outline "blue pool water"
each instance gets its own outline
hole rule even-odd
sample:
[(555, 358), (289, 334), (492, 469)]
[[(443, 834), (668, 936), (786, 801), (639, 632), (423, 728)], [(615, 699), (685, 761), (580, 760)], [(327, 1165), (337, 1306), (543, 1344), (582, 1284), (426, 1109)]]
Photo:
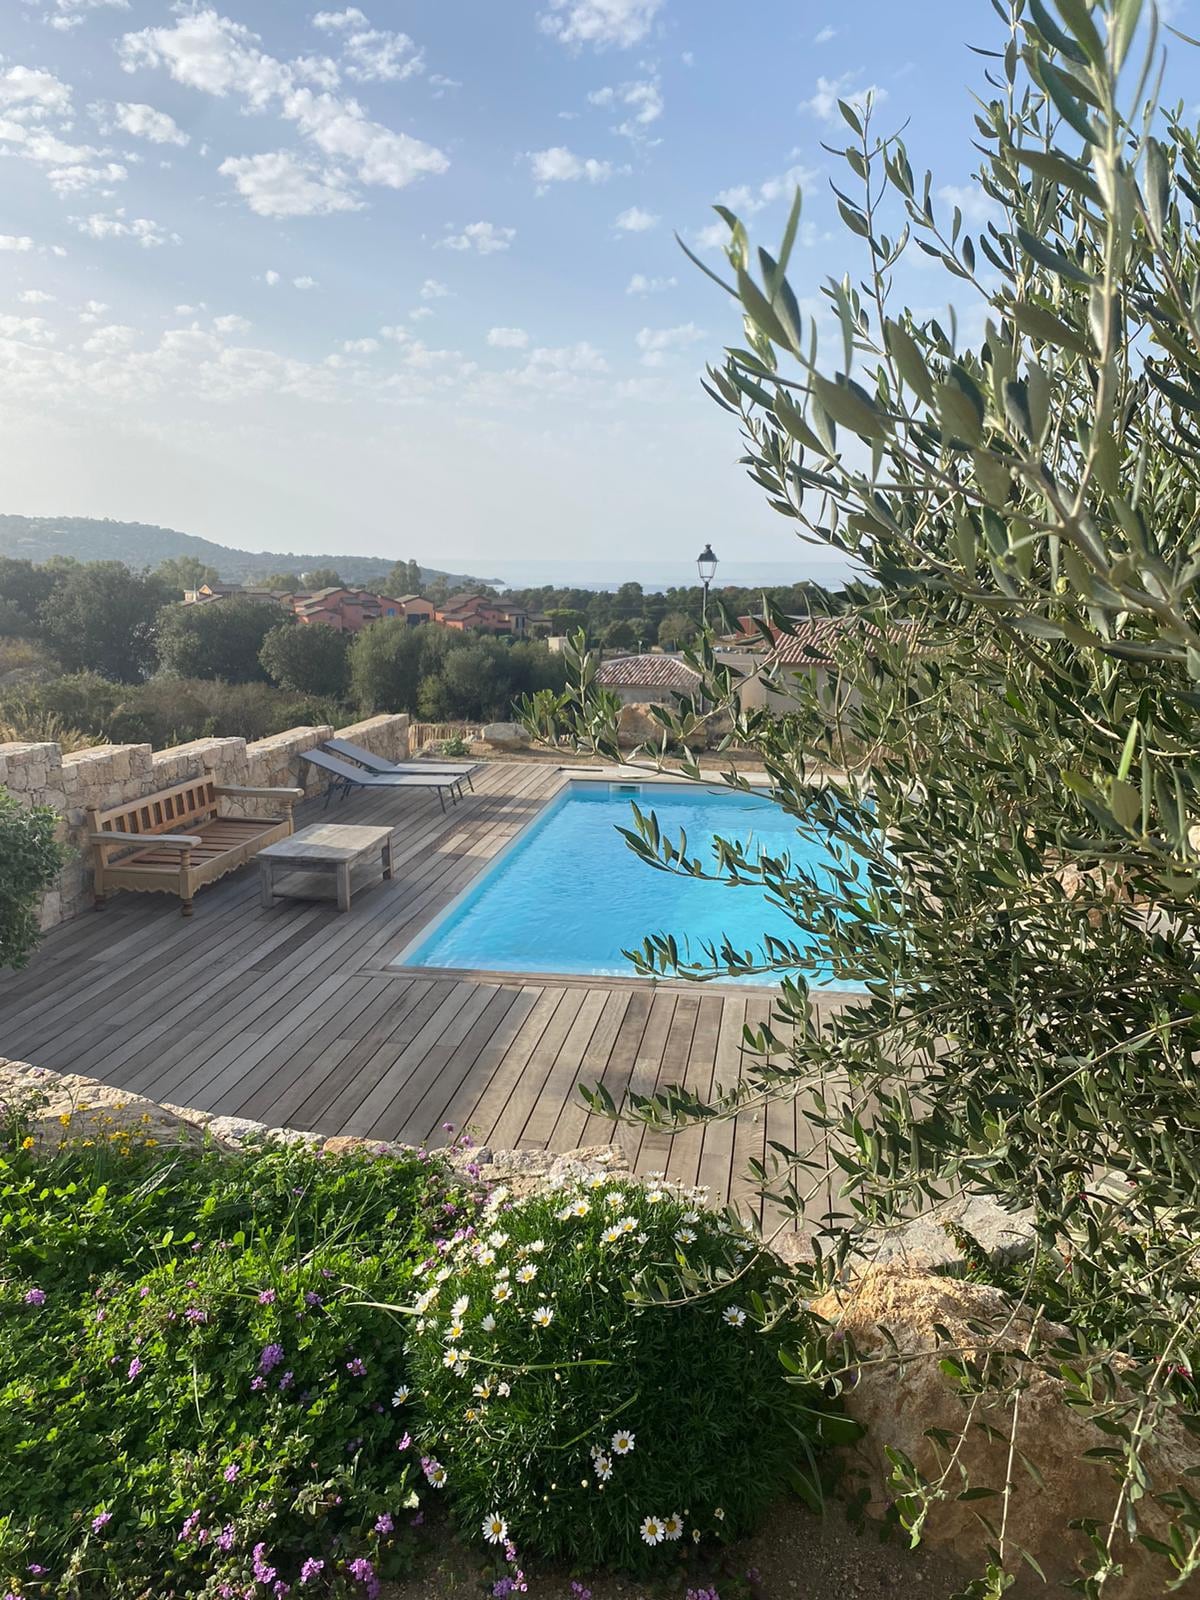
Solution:
[[(787, 814), (760, 798), (674, 785), (613, 786), (594, 782), (573, 784), (451, 907), (448, 914), (399, 958), (397, 965), (492, 971), (637, 976), (623, 951), (638, 948), (646, 935), (662, 933), (691, 936), (691, 958), (704, 961), (698, 941), (728, 935), (736, 949), (761, 953), (764, 933), (803, 942), (797, 926), (754, 885), (738, 886), (679, 877), (655, 870), (636, 857), (617, 829), (634, 827), (630, 800), (655, 813), (664, 836), (674, 840), (686, 829), (689, 856), (712, 861), (711, 841), (718, 836), (775, 856), (789, 851), (794, 864), (818, 869), (829, 860), (823, 849), (798, 835)], [(830, 981), (814, 964), (809, 982)], [(738, 981), (771, 982), (763, 976)]]

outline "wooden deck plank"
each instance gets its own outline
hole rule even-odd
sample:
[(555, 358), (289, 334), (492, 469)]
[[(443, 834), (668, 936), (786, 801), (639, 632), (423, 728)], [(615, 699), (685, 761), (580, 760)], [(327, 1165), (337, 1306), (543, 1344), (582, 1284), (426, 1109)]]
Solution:
[[(762, 1154), (766, 1137), (804, 1137), (804, 1104), (774, 1105), (763, 1115), (686, 1130), (673, 1140), (590, 1113), (576, 1086), (601, 1082), (617, 1102), (679, 1082), (704, 1095), (740, 1073), (742, 1020), (761, 1021), (770, 1009), (770, 995), (751, 989), (696, 989), (606, 978), (406, 971), (396, 964), (403, 951), (558, 794), (569, 777), (554, 762), (489, 762), (476, 776), (476, 791), (443, 815), (434, 794), (371, 790), (327, 808), (319, 796), (298, 807), (297, 820), (393, 826), (396, 878), (362, 887), (345, 916), (324, 902), (285, 902), (262, 908), (254, 864), (202, 890), (193, 919), (181, 919), (174, 898), (115, 893), (101, 914), (86, 913), (50, 933), (26, 970), (0, 976), (0, 1055), (85, 1074), (152, 1097), (294, 1127), (437, 1143), (447, 1120), (485, 1142), (562, 1150), (616, 1140), (640, 1169), (665, 1168), (682, 1182), (708, 1184), (717, 1199), (748, 1192), (740, 1173), (750, 1153)], [(817, 1008), (826, 1016), (845, 1001), (822, 995)]]

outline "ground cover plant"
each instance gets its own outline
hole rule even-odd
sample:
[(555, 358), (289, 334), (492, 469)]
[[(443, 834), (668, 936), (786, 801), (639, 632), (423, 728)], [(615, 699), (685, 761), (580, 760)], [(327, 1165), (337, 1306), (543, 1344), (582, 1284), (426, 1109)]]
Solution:
[(460, 1529), (491, 1547), (500, 1562), (499, 1593), (516, 1580), (523, 1552), (561, 1558), (585, 1572), (613, 1565), (680, 1582), (694, 1546), (722, 1543), (751, 1531), (769, 1506), (791, 1487), (815, 1504), (820, 1499), (819, 1449), (854, 1432), (823, 1394), (819, 1349), (811, 1319), (764, 1317), (764, 1300), (784, 1271), (738, 1222), (703, 1209), (691, 1192), (648, 1181), (646, 1185), (601, 1174), (507, 1206), (497, 1193), (476, 1232), (453, 1247), (416, 1300), (410, 1362), (419, 1411), (423, 1474), (445, 1494)]
[(404, 1414), (391, 1400), (405, 1380), (404, 1325), (370, 1303), (401, 1293), (455, 1205), (439, 1166), (425, 1160), (327, 1159), (305, 1148), (274, 1147), (247, 1155), (161, 1149), (135, 1132), (94, 1133), (51, 1156), (37, 1153), (21, 1119), (13, 1117), (0, 1150), (0, 1590), (28, 1600), (86, 1600), (153, 1595), (371, 1595), (381, 1577), (403, 1570), (419, 1475)]
[[(868, 1253), (913, 1210), (965, 1189), (1033, 1213), (1035, 1248), (1009, 1287), (1034, 1318), (1029, 1338), (968, 1365), (946, 1352), (967, 1430), (1003, 1425), (1012, 1471), (966, 1483), (953, 1437), (933, 1470), (896, 1460), (896, 1509), (916, 1538), (941, 1501), (971, 1494), (987, 1553), (976, 1597), (1003, 1594), (1027, 1556), (1009, 1518), (1014, 1480), (1037, 1471), (1015, 1442), (1021, 1394), (1043, 1374), (1078, 1416), (1091, 1418), (1112, 1485), (1102, 1515), (1068, 1506), (1062, 1532), (1075, 1593), (1109, 1594), (1149, 1551), (1164, 1587), (1185, 1593), (1200, 1574), (1200, 1499), (1194, 1474), (1153, 1476), (1156, 1433), (1200, 1434), (1194, 1376), (1200, 1353), (1200, 1097), (1195, 949), (1200, 932), (1200, 454), (1200, 148), (1194, 126), (1155, 102), (1162, 38), (1154, 9), (1135, 0), (994, 0), (1002, 28), (984, 46), (986, 78), (976, 110), (978, 226), (940, 192), (869, 106), (842, 106), (845, 174), (836, 182), (850, 272), (824, 287), (830, 341), (787, 279), (799, 200), (778, 253), (756, 250), (730, 211), (727, 264), (713, 274), (744, 314), (745, 340), (708, 373), (709, 392), (741, 425), (748, 472), (801, 537), (852, 558), (873, 581), (848, 595), (832, 672), (781, 667), (772, 646), (793, 624), (768, 607), (760, 629), (764, 680), (786, 697), (787, 717), (742, 709), (739, 675), (702, 644), (703, 699), (661, 716), (663, 736), (639, 757), (652, 766), (711, 710), (733, 716), (735, 739), (758, 751), (780, 805), (840, 857), (831, 879), (733, 849), (702, 859), (645, 815), (630, 825), (631, 843), (653, 867), (765, 889), (791, 910), (834, 973), (866, 985), (867, 1001), (820, 1026), (799, 948), (713, 948), (689, 963), (668, 932), (630, 953), (643, 972), (708, 980), (730, 971), (778, 977), (782, 1027), (757, 1032), (758, 1062), (735, 1093), (706, 1099), (676, 1088), (632, 1108), (657, 1128), (744, 1110), (776, 1095), (813, 1097), (802, 1143), (774, 1149), (759, 1175), (786, 1211), (812, 1210), (836, 1170), (820, 1233), (825, 1278)], [(580, 649), (556, 729), (616, 759), (612, 722), (590, 687), (595, 663)], [(899, 299), (911, 249), (924, 258), (920, 306), (930, 305), (930, 262), (943, 268), (954, 310), (936, 317)], [(981, 1421), (981, 1396), (1006, 1402)]]

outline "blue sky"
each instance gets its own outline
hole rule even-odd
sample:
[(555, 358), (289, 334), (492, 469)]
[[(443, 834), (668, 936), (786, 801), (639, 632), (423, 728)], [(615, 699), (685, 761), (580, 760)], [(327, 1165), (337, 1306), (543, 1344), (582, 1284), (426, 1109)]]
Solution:
[[(709, 206), (722, 194), (765, 244), (777, 239), (793, 183), (804, 183), (806, 225), (794, 275), (804, 294), (855, 264), (844, 233), (833, 228), (827, 182), (837, 169), (820, 142), (842, 138), (832, 98), (876, 88), (884, 125), (906, 121), (913, 164), (935, 162), (938, 183), (969, 197), (971, 100), (982, 66), (966, 43), (995, 43), (997, 23), (987, 0), (841, 0), (365, 0), (360, 8), (258, 0), (175, 6), (156, 0), (6, 0), (0, 20), (0, 151), (6, 156), (0, 218), (0, 509), (159, 521), (239, 546), (370, 552), (497, 569), (508, 558), (689, 560), (710, 539), (728, 559), (819, 565), (742, 476), (736, 427), (699, 391), (699, 374), (740, 331), (732, 306), (678, 251), (675, 230), (718, 265)], [(946, 281), (915, 273), (912, 298), (944, 301)]]

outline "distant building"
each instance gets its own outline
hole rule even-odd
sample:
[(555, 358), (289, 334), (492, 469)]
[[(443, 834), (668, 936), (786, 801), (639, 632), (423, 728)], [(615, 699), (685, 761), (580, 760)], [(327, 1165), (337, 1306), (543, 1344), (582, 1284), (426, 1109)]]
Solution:
[(340, 632), (356, 633), (377, 620), (406, 616), (403, 605), (399, 600), (367, 591), (342, 587), (332, 587), (309, 594), (296, 594), (285, 597), (285, 601), (301, 624), (322, 624)]
[[(717, 641), (716, 652), (718, 663), (745, 674), (758, 673), (737, 691), (742, 710), (765, 708), (780, 712), (796, 711), (799, 702), (783, 686), (788, 679), (808, 675), (820, 690), (838, 676), (838, 649), (845, 643), (885, 638), (879, 629), (854, 616), (811, 616), (788, 619), (789, 633), (771, 626), (771, 642), (762, 637), (757, 619), (746, 616), (739, 618), (739, 632)], [(889, 625), (885, 640), (892, 645), (913, 639), (912, 625), (903, 622)], [(768, 673), (775, 680), (770, 687), (762, 681), (762, 673)]]
[(235, 598), (252, 600), (264, 603), (279, 603), (282, 597), (279, 592), (233, 583), (207, 583), (194, 590), (185, 590), (183, 603), (187, 605), (206, 604), (225, 598)]
[(436, 620), (443, 625), (457, 631), (471, 631), (497, 635), (510, 634), (518, 638), (527, 637), (534, 620), (525, 609), (485, 596), (454, 596), (436, 611)]
[(669, 653), (652, 652), (640, 655), (612, 657), (602, 662), (597, 672), (597, 684), (615, 694), (623, 704), (648, 704), (671, 705), (681, 698), (697, 694), (701, 681), (699, 672), (680, 657)]
[(395, 603), (400, 608), (400, 613), (411, 626), (436, 620), (437, 609), (432, 602), (416, 594), (398, 596)]

